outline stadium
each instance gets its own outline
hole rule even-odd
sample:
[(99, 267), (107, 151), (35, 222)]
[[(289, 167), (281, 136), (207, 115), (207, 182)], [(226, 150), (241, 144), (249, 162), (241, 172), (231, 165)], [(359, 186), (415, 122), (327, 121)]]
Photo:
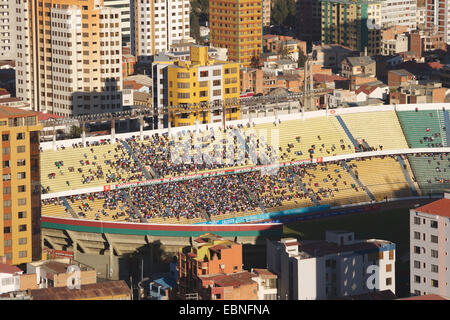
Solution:
[(100, 265), (107, 264), (116, 272), (117, 266), (116, 258), (132, 254), (147, 246), (166, 252), (167, 258), (180, 247), (188, 245), (191, 238), (209, 232), (232, 238), (249, 245), (264, 244), (266, 238), (281, 237), (284, 222), (336, 214), (344, 214), (349, 210), (389, 202), (440, 197), (450, 184), (450, 104), (389, 105), (373, 107), (359, 107), (286, 114), (260, 118), (228, 121), (225, 128), (219, 123), (156, 130), (85, 138), (41, 143), (42, 227), (43, 246), (48, 249), (73, 252), (98, 257)]

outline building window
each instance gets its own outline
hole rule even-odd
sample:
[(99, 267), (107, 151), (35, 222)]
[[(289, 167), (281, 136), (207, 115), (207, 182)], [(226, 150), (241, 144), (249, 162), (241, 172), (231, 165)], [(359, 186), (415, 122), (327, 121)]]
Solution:
[(3, 166), (3, 168), (10, 168), (10, 160), (6, 160), (2, 162)]
[(392, 278), (386, 278), (386, 284), (387, 286), (392, 285)]
[(417, 283), (421, 283), (421, 279), (420, 276), (415, 275), (414, 278), (414, 282)]
[(26, 190), (26, 186), (25, 185), (21, 185), (19, 186), (18, 187), (18, 192), (25, 192)]
[(21, 153), (25, 152), (25, 146), (17, 146), (17, 153)]
[(2, 134), (2, 140), (3, 142), (8, 141), (9, 141), (9, 134)]
[(414, 232), (414, 239), (419, 240), (420, 240), (420, 232)]
[(24, 140), (25, 138), (25, 133), (17, 133), (16, 138), (18, 140)]
[(23, 238), (19, 238), (19, 245), (23, 245), (27, 244), (27, 238), (25, 237)]
[(434, 243), (438, 243), (438, 236), (432, 235), (431, 236), (431, 242)]
[(389, 260), (394, 260), (394, 250), (390, 250), (389, 253)]
[(17, 161), (17, 166), (25, 166), (26, 162), (26, 160), (24, 159), (20, 159), (18, 160)]
[(200, 77), (208, 77), (208, 71), (206, 70), (202, 71), (200, 71)]
[(27, 231), (27, 225), (25, 224), (23, 225), (19, 225), (19, 232), (22, 232)]
[(431, 253), (431, 257), (434, 258), (438, 258), (438, 251), (437, 250), (433, 250), (432, 248)]
[(3, 187), (3, 194), (11, 194), (11, 187)]
[(391, 264), (387, 264), (386, 267), (386, 272), (391, 272), (392, 270), (392, 265)]
[(414, 261), (414, 268), (420, 269), (420, 261)]
[(26, 177), (26, 173), (24, 172), (19, 172), (18, 174), (18, 178), (19, 180), (27, 178)]
[(5, 213), (3, 216), (3, 220), (6, 221), (11, 220), (12, 218), (12, 214), (10, 213)]
[(438, 228), (438, 222), (436, 221), (430, 221), (430, 224), (431, 228)]
[(431, 283), (432, 287), (438, 287), (438, 280), (432, 279), (431, 278)]
[(3, 206), (4, 208), (11, 207), (12, 203), (11, 200), (4, 200), (3, 202)]
[(12, 239), (9, 239), (4, 241), (4, 246), (7, 247), (11, 247), (12, 245)]
[(19, 219), (26, 218), (26, 211), (22, 211), (18, 212), (18, 217)]
[(431, 272), (433, 272), (437, 273), (438, 271), (438, 266), (437, 265), (433, 265), (432, 263), (431, 268)]
[(421, 253), (420, 247), (418, 246), (414, 246), (414, 253), (419, 254)]
[(10, 148), (8, 147), (4, 147), (6, 148), (2, 148), (2, 153), (3, 155), (7, 155), (10, 154)]
[(4, 227), (4, 234), (8, 234), (11, 233), (11, 227)]
[(10, 181), (11, 179), (11, 174), (7, 173), (9, 174), (3, 174), (3, 181)]
[(27, 251), (19, 251), (19, 258), (26, 258), (27, 256)]

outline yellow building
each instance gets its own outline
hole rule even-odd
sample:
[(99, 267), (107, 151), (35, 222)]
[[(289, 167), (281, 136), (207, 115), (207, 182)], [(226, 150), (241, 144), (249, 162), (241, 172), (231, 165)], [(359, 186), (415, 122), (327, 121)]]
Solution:
[(211, 104), (223, 105), (226, 110), (226, 120), (236, 120), (240, 118), (239, 101), (239, 64), (237, 63), (213, 60), (208, 57), (208, 47), (193, 45), (190, 49), (190, 61), (185, 61), (177, 60), (167, 66), (167, 82), (168, 86), (167, 95), (167, 100), (169, 108), (169, 120), (173, 126), (180, 126), (193, 125), (198, 119), (198, 123), (202, 124), (213, 122), (221, 122), (223, 117), (223, 112), (219, 110), (210, 111), (209, 106)]
[(2, 171), (3, 191), (1, 195), (0, 222), (0, 256), (5, 256), (7, 263), (15, 265), (29, 262), (40, 259), (41, 252), (40, 223), (41, 210), (40, 201), (40, 177), (39, 154), (39, 131), (43, 129), (38, 123), (37, 113), (9, 107), (0, 107), (0, 124), (2, 144)]
[(210, 33), (210, 44), (215, 47), (227, 48), (228, 52), (228, 60), (238, 62), (245, 66), (250, 66), (253, 57), (259, 56), (263, 51), (263, 0), (209, 0), (209, 7)]

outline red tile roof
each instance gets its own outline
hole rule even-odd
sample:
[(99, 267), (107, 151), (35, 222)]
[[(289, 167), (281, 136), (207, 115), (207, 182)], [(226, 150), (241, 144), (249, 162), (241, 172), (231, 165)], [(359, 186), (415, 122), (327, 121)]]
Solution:
[(414, 210), (419, 211), (425, 213), (442, 216), (450, 218), (450, 199), (444, 198), (439, 200), (438, 200), (426, 205), (417, 208)]
[(127, 89), (139, 90), (139, 89), (143, 87), (143, 85), (139, 84), (135, 81), (131, 80), (125, 80), (127, 81), (123, 81), (123, 87)]
[(6, 91), (8, 90), (0, 89), (0, 96), (6, 95), (10, 95), (10, 92)]
[(314, 74), (313, 77), (314, 81), (319, 82), (326, 82), (343, 81), (347, 80), (349, 79), (339, 76), (335, 75), (319, 74)]
[(37, 112), (24, 110), (17, 108), (4, 106), (0, 106), (0, 118), (10, 118), (21, 117), (32, 116), (37, 114)]
[(0, 263), (0, 273), (3, 273), (12, 274), (24, 272), (22, 270), (15, 266), (12, 266), (8, 264)]
[(42, 121), (50, 119), (56, 119), (65, 118), (62, 116), (56, 115), (47, 113), (39, 112), (38, 115), (38, 121)]
[(361, 93), (359, 92), (363, 92), (368, 95), (369, 95), (375, 90), (378, 88), (378, 85), (373, 86), (363, 85), (362, 85), (354, 92), (357, 94)]

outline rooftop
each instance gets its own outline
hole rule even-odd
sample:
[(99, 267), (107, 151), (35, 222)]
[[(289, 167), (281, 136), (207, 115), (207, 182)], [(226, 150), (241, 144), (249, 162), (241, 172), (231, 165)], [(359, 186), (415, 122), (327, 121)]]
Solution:
[(351, 64), (353, 66), (366, 66), (375, 62), (371, 57), (367, 56), (364, 56), (360, 57), (347, 57), (346, 59), (350, 65)]
[(22, 273), (23, 271), (17, 267), (15, 266), (10, 265), (5, 263), (1, 263), (0, 261), (0, 273), (13, 274), (18, 273)]
[(413, 74), (412, 74), (406, 70), (404, 69), (398, 69), (396, 70), (389, 70), (390, 73), (393, 73), (397, 75), (404, 76), (413, 76)]
[(300, 244), (299, 251), (303, 252), (313, 257), (346, 252), (353, 252), (373, 250), (377, 250), (381, 247), (386, 243), (385, 241), (375, 240), (368, 240), (346, 245), (339, 245), (335, 243), (331, 242), (323, 241), (317, 241), (305, 243)]
[(414, 210), (421, 212), (429, 214), (437, 215), (446, 217), (450, 218), (450, 199), (444, 198), (439, 200), (438, 200), (423, 206), (417, 208)]
[(252, 269), (252, 272), (256, 274), (262, 278), (265, 279), (276, 279), (277, 277), (277, 275), (271, 272), (266, 269), (261, 269), (256, 268)]
[(255, 282), (251, 279), (254, 275), (247, 271), (241, 271), (243, 272), (228, 274), (219, 274), (200, 276), (199, 275), (200, 279), (205, 280), (213, 281), (216, 286), (223, 287), (237, 287), (248, 284), (252, 284)]
[(82, 285), (79, 290), (73, 290), (66, 287), (51, 288), (30, 290), (30, 294), (33, 300), (78, 300), (91, 299), (124, 295), (131, 296), (131, 292), (125, 281), (121, 280), (119, 281), (111, 281), (94, 284)]
[(0, 118), (11, 118), (20, 117), (33, 116), (37, 115), (37, 112), (32, 111), (28, 111), (12, 107), (2, 106), (0, 106)]

